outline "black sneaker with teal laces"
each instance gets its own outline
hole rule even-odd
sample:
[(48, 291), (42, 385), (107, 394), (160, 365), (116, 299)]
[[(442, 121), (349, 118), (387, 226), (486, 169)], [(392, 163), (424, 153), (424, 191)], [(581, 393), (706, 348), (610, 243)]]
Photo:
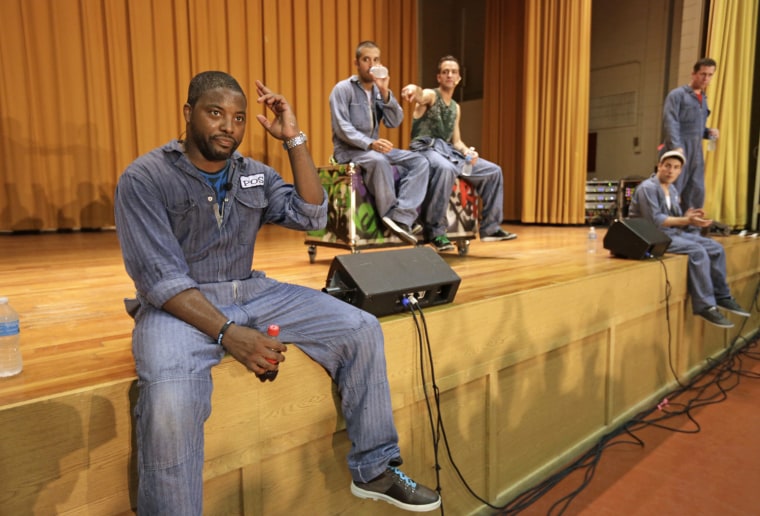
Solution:
[(413, 512), (425, 512), (437, 509), (441, 503), (440, 495), (434, 491), (422, 485), (415, 482), (397, 468), (389, 466), (381, 475), (367, 483), (351, 482), (351, 493), (359, 498), (385, 501), (402, 509)]
[(435, 237), (431, 241), (432, 245), (435, 247), (436, 251), (441, 252), (452, 250), (455, 248), (451, 241), (450, 241), (446, 235), (440, 235)]
[(749, 317), (750, 313), (741, 307), (732, 296), (726, 298), (718, 299), (717, 302), (718, 307), (743, 317)]
[(718, 309), (715, 305), (695, 314), (701, 317), (708, 322), (716, 326), (723, 328), (730, 328), (734, 327), (734, 324), (718, 311)]
[(499, 229), (489, 234), (481, 236), (481, 241), (487, 242), (492, 241), (502, 241), (511, 240), (517, 238), (516, 234), (508, 232), (500, 228)]

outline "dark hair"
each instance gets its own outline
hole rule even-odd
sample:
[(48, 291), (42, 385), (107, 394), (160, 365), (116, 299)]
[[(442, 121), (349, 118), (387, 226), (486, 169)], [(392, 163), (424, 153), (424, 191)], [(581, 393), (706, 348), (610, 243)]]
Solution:
[(456, 62), (457, 66), (461, 72), (461, 65), (458, 59), (455, 57), (451, 55), (447, 55), (439, 59), (437, 68), (437, 72), (440, 73), (442, 63), (446, 61), (451, 61)]
[(703, 67), (716, 67), (717, 65), (716, 61), (711, 58), (702, 58), (695, 63), (693, 67), (693, 72), (698, 72)]
[(193, 107), (201, 96), (209, 90), (220, 88), (225, 88), (240, 92), (245, 98), (245, 94), (237, 81), (227, 73), (219, 71), (206, 71), (198, 74), (191, 79), (188, 91), (187, 104)]
[(361, 56), (361, 51), (365, 48), (375, 48), (379, 49), (378, 45), (373, 41), (369, 40), (364, 40), (366, 41), (363, 41), (357, 46), (355, 55), (358, 60)]

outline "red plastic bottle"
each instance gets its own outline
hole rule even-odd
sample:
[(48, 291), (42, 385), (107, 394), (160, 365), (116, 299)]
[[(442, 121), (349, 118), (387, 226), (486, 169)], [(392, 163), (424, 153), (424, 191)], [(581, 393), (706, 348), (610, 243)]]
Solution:
[[(263, 382), (267, 380), (274, 381), (278, 373), (278, 369), (273, 371), (267, 371), (258, 377)], [(280, 329), (278, 325), (273, 324), (268, 327), (267, 331), (267, 335), (273, 338), (279, 337)], [(277, 361), (273, 359), (267, 359), (267, 361), (273, 364), (277, 364)]]

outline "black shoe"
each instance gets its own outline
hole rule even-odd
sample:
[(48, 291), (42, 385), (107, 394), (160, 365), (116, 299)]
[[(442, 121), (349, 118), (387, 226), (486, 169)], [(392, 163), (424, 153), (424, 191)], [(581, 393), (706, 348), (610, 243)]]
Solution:
[(416, 222), (412, 225), (411, 230), (412, 235), (417, 235), (421, 233), (422, 233), (423, 229), (422, 225)]
[(718, 299), (717, 302), (718, 307), (738, 315), (745, 317), (749, 317), (750, 313), (742, 308), (736, 301), (733, 297)]
[(487, 235), (481, 236), (481, 240), (485, 242), (492, 241), (500, 241), (511, 240), (517, 238), (516, 234), (508, 232), (500, 228), (492, 233)]
[(441, 252), (452, 250), (455, 248), (451, 241), (450, 241), (446, 235), (441, 235), (434, 237), (431, 241), (432, 245), (435, 247), (436, 251)]
[(389, 217), (386, 216), (382, 218), (383, 223), (395, 234), (404, 241), (413, 245), (417, 245), (417, 239), (410, 228), (406, 224), (399, 223), (393, 220)]
[(717, 307), (712, 306), (696, 314), (701, 317), (708, 322), (716, 326), (723, 328), (731, 328), (735, 325), (718, 311)]
[(352, 494), (362, 499), (382, 500), (408, 511), (417, 512), (424, 512), (431, 511), (439, 507), (441, 503), (441, 499), (438, 493), (422, 485), (416, 483), (397, 468), (389, 466), (382, 474), (370, 482), (364, 483), (352, 482), (351, 487)]

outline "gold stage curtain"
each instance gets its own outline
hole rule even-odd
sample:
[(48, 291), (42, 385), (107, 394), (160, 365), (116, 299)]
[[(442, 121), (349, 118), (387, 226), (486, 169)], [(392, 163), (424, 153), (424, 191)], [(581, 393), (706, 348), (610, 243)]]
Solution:
[(485, 34), (483, 115), (481, 140), (482, 154), (502, 167), (504, 182), (504, 220), (519, 221), (521, 216), (524, 163), (524, 135), (522, 131), (524, 84), (522, 80), (524, 61), (524, 29), (525, 3), (521, 1), (488, 0), (486, 6)]
[[(391, 70), (391, 89), (397, 94), (405, 83), (417, 82), (417, 0), (140, 0), (118, 1), (86, 0), (3, 0), (0, 4), (0, 77), (0, 231), (17, 231), (111, 227), (113, 223), (113, 192), (119, 175), (134, 158), (184, 133), (182, 110), (190, 78), (201, 70), (218, 69), (233, 74), (247, 93), (249, 102), (249, 128), (239, 150), (278, 169), (287, 180), (292, 180), (285, 151), (261, 127), (254, 116), (264, 111), (256, 102), (255, 79), (260, 79), (274, 91), (284, 94), (293, 105), (317, 164), (326, 164), (332, 152), (328, 96), (335, 83), (354, 73), (354, 49), (361, 40), (375, 40), (381, 48), (384, 62)], [(399, 129), (385, 130), (383, 135), (403, 147), (408, 146), (411, 123), (410, 116)]]
[[(483, 131), (484, 149), (500, 163), (508, 163), (513, 170), (505, 170), (505, 214), (519, 215), (520, 221), (528, 223), (583, 224), (587, 155), (591, 22), (591, 0), (525, 0), (521, 2), (505, 2), (489, 0), (487, 4), (485, 99)], [(519, 193), (510, 193), (509, 188), (520, 189)]]
[(753, 78), (752, 73), (747, 73), (754, 67), (758, 17), (758, 5), (757, 1), (723, 0), (718, 2), (710, 2), (709, 24), (707, 39), (707, 55), (717, 61), (716, 73), (709, 87), (708, 98), (711, 111), (708, 126), (720, 129), (720, 136), (714, 152), (705, 152), (705, 181), (706, 193), (705, 208), (710, 217), (730, 226), (745, 227), (750, 219), (747, 211), (749, 187), (749, 165), (750, 147), (755, 143), (749, 141)]

